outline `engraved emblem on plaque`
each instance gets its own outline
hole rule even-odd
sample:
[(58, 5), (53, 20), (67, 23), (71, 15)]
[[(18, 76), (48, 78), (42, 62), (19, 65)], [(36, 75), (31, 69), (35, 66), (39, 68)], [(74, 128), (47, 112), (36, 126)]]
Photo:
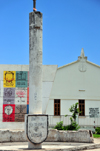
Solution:
[(26, 131), (27, 137), (29, 141), (35, 144), (39, 144), (46, 140), (48, 133), (48, 115), (28, 115), (27, 118), (27, 126)]

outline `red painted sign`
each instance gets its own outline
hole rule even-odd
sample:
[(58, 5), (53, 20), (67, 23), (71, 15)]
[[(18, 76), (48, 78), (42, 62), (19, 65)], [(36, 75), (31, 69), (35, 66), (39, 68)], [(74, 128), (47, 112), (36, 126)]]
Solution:
[(19, 97), (25, 97), (26, 93), (25, 94), (24, 90), (20, 90), (16, 92), (16, 95)]
[(29, 87), (27, 87), (27, 104), (29, 104)]
[(13, 104), (8, 105), (10, 104), (4, 104), (3, 107), (3, 122), (14, 122), (15, 120), (15, 105)]

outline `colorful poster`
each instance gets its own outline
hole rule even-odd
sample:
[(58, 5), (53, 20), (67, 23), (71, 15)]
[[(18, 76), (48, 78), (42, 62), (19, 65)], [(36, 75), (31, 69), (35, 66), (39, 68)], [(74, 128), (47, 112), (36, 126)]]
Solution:
[(16, 87), (27, 87), (27, 83), (28, 79), (27, 71), (16, 71)]
[(27, 104), (29, 104), (29, 86), (27, 89)]
[(16, 88), (15, 93), (15, 97), (16, 95), (15, 100), (15, 104), (19, 104), (19, 105), (23, 104), (27, 104), (27, 88)]
[(3, 99), (3, 104), (14, 104), (15, 102), (15, 88), (4, 88)]
[(3, 122), (14, 122), (15, 120), (15, 105), (13, 104), (14, 105), (10, 104), (12, 105), (4, 104), (3, 107)]
[(29, 85), (29, 72), (25, 71), (4, 71), (4, 78), (2, 82), (1, 81), (0, 90), (0, 97), (2, 94), (3, 100), (3, 122), (24, 122), (24, 118), (25, 114), (29, 113), (29, 87), (27, 89), (27, 85), (28, 87)]
[(15, 87), (15, 79), (16, 81), (15, 77), (16, 79), (16, 74), (15, 73), (17, 72), (13, 71), (4, 71), (3, 80), (4, 84), (3, 82), (4, 87)]
[(24, 122), (24, 117), (27, 112), (27, 105), (16, 105), (15, 108), (15, 122)]
[(22, 98), (27, 98), (27, 88), (17, 88), (16, 87), (15, 94), (16, 99), (17, 97)]
[(6, 98), (15, 98), (15, 88), (4, 88), (4, 92), (3, 97)]

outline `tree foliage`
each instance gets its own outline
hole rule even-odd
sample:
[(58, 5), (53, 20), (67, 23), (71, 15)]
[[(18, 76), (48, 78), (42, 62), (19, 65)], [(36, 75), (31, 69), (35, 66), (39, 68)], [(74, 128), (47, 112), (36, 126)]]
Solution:
[(69, 111), (72, 112), (72, 116), (71, 121), (73, 121), (73, 119), (76, 123), (76, 117), (78, 116), (75, 116), (79, 113), (82, 113), (79, 111), (78, 104), (79, 103), (76, 103), (72, 105), (70, 109), (69, 107)]

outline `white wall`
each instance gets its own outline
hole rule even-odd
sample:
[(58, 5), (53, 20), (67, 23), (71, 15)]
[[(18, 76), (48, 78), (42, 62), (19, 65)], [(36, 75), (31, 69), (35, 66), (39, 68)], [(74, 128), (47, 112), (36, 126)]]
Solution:
[(51, 91), (52, 87), (55, 77), (57, 69), (57, 65), (43, 65), (43, 82), (42, 97), (42, 113), (45, 114), (46, 113), (46, 109), (48, 104)]
[(87, 69), (85, 72), (81, 72), (79, 71), (80, 61), (78, 61), (74, 63), (67, 66), (61, 67), (63, 68), (58, 68), (57, 72), (53, 86), (52, 91), (50, 97), (50, 99), (83, 99), (89, 99), (93, 100), (98, 99), (99, 101), (100, 95), (100, 67), (95, 66), (88, 62), (85, 62)]
[[(3, 88), (4, 90), (3, 83), (3, 72), (6, 71), (29, 71), (29, 66), (27, 65), (0, 65), (0, 129), (24, 129), (24, 122), (2, 122), (3, 118), (3, 114), (2, 116), (3, 110)], [(49, 66), (43, 65), (43, 78), (42, 76), (43, 82), (43, 94), (42, 99), (43, 97), (42, 103), (43, 101), (43, 113), (47, 112), (46, 111), (46, 109), (48, 102), (49, 98), (52, 87), (52, 85), (54, 81), (55, 76), (57, 68), (57, 65), (47, 65)]]
[(67, 115), (65, 114), (69, 115), (73, 115), (72, 114), (69, 110), (70, 107), (71, 109), (71, 106), (77, 102), (79, 101), (77, 100), (61, 100), (61, 115)]
[(3, 88), (4, 90), (3, 83), (3, 72), (6, 71), (28, 71), (29, 70), (28, 65), (0, 65), (0, 84), (1, 82), (0, 89), (0, 93), (1, 91), (0, 98), (0, 129), (24, 129), (24, 123), (22, 122), (2, 122), (3, 118), (3, 113), (2, 115), (3, 111)]
[(54, 100), (49, 100), (49, 102), (47, 106), (46, 113), (46, 114), (50, 115), (54, 115)]

